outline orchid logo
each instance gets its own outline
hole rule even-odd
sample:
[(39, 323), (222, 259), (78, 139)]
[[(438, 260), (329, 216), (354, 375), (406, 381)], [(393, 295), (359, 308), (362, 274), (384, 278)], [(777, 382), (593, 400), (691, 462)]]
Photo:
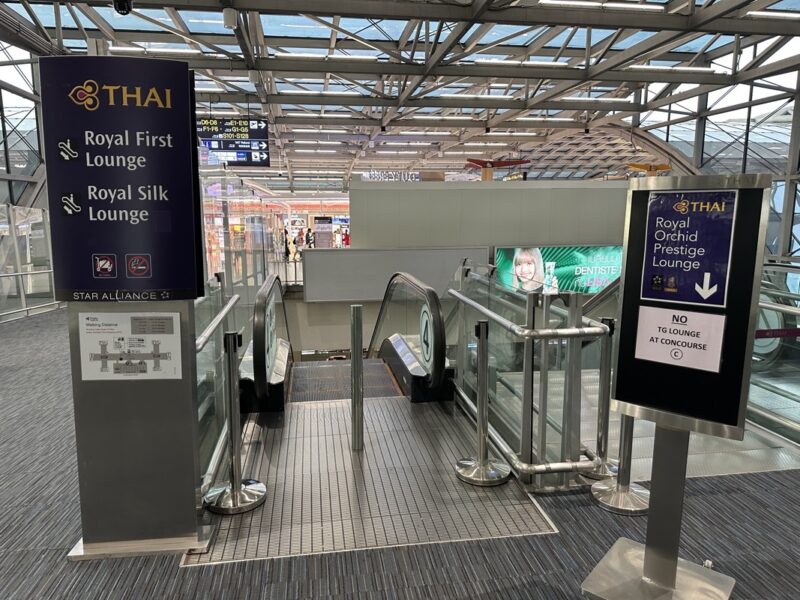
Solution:
[(73, 102), (89, 111), (94, 111), (99, 107), (100, 102), (97, 96), (99, 89), (97, 82), (93, 80), (87, 80), (81, 85), (75, 85), (68, 95)]
[(672, 205), (674, 210), (681, 214), (687, 214), (689, 211), (689, 202), (684, 199)]

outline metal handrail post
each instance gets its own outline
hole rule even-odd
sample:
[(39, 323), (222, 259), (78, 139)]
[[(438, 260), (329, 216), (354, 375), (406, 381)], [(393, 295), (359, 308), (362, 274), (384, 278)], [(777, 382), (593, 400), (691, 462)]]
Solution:
[[(580, 339), (572, 338), (567, 341), (566, 362), (564, 366), (564, 389), (562, 419), (561, 448), (561, 461), (579, 461), (581, 452), (580, 428), (581, 410), (581, 390), (582, 344)], [(565, 299), (568, 310), (568, 318), (567, 327), (576, 328), (581, 322), (581, 306), (579, 294), (569, 293)], [(569, 486), (572, 473), (563, 473), (561, 483), (565, 486)]]
[(477, 458), (466, 458), (457, 462), (455, 467), (457, 477), (467, 483), (479, 486), (492, 486), (501, 484), (507, 481), (510, 475), (510, 469), (507, 464), (490, 461), (488, 455), (489, 432), (488, 379), (489, 362), (488, 343), (488, 320), (479, 320), (475, 327), (475, 334), (478, 340), (477, 356), (478, 360), (477, 380), (478, 396), (476, 423), (478, 442), (477, 446), (478, 454)]
[(351, 305), (351, 447), (352, 451), (361, 451), (363, 447), (363, 410), (363, 345), (362, 322), (362, 305)]
[(644, 515), (648, 512), (650, 492), (645, 488), (630, 481), (631, 475), (634, 424), (634, 417), (622, 414), (620, 428), (619, 467), (616, 479), (609, 479), (595, 483), (591, 489), (593, 497), (601, 507), (613, 513), (625, 515)]
[[(524, 351), (523, 362), (523, 386), (522, 423), (520, 439), (520, 459), (524, 462), (529, 463), (533, 462), (533, 439), (534, 421), (533, 398), (534, 340), (529, 338), (523, 342)], [(535, 329), (535, 309), (538, 302), (539, 294), (529, 291), (526, 295), (525, 320), (525, 328)], [(518, 478), (524, 484), (530, 484), (531, 476), (523, 475)]]
[(596, 440), (596, 456), (599, 463), (596, 471), (584, 475), (592, 479), (606, 479), (615, 475), (613, 467), (608, 461), (608, 437), (609, 429), (610, 407), (611, 359), (613, 341), (614, 325), (615, 321), (611, 318), (602, 318), (602, 322), (609, 327), (609, 334), (600, 339), (601, 349), (598, 379), (597, 431)]
[(242, 342), (242, 335), (237, 332), (228, 331), (224, 333), (226, 355), (228, 398), (228, 429), (230, 444), (230, 483), (214, 487), (206, 494), (204, 501), (209, 511), (227, 515), (243, 513), (254, 509), (265, 502), (266, 496), (266, 486), (257, 480), (242, 480), (241, 453), (242, 449), (240, 411), (239, 385), (238, 350)]
[[(540, 345), (539, 399), (538, 426), (538, 435), (537, 458), (539, 463), (548, 462), (547, 449), (548, 405), (550, 357), (550, 340), (541, 340)], [(541, 295), (542, 322), (549, 327), (551, 295)], [(540, 488), (543, 484), (541, 476), (537, 476), (535, 483)]]

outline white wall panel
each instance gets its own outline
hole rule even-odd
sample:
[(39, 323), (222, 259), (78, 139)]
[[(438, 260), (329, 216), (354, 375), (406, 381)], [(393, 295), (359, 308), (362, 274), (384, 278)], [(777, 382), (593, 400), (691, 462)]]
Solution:
[(441, 248), (359, 249), (308, 249), (303, 252), (304, 284), (304, 297), (306, 302), (358, 302), (382, 300), (386, 286), (392, 274), (399, 271), (409, 273), (435, 289), (442, 296), (447, 290), (461, 261), (466, 257), (478, 264), (486, 264), (488, 260), (488, 247), (467, 247)]
[(624, 181), (593, 181), (375, 183), (371, 182), (353, 182), (350, 193), (351, 241), (352, 248), (416, 248), (423, 247), (555, 245), (582, 244), (621, 245), (628, 183)]

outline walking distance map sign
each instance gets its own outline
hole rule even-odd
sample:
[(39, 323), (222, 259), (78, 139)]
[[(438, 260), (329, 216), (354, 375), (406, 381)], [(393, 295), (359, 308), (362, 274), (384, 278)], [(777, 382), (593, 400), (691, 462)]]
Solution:
[(624, 268), (621, 295), (618, 352), (613, 395), (615, 408), (634, 417), (653, 420), (661, 424), (740, 439), (742, 435), (758, 303), (760, 269), (762, 264), (771, 177), (758, 175), (743, 175), (728, 177), (656, 177), (630, 181)]
[(736, 213), (737, 190), (715, 191), (652, 192), (648, 202), (645, 257), (642, 274), (641, 299), (724, 307), (726, 302), (729, 266), (733, 242), (733, 229)]
[(186, 62), (143, 58), (66, 56), (40, 58), (43, 126), (52, 234), (56, 299), (71, 301), (143, 301), (189, 299), (202, 295), (200, 254), (199, 201), (196, 189), (194, 129), (190, 74)]

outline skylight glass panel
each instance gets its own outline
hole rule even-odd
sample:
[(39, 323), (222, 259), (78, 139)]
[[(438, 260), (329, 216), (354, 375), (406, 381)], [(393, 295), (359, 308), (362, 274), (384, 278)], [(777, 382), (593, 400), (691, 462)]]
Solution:
[(616, 42), (612, 46), (612, 50), (620, 50), (627, 49), (651, 37), (655, 32), (638, 31), (636, 33)]
[[(398, 40), (408, 21), (400, 20), (382, 20), (374, 19), (370, 20), (362, 18), (341, 18), (339, 24), (340, 27), (365, 39), (373, 41), (385, 41)], [(344, 37), (343, 34), (339, 34), (339, 38)]]
[(782, 0), (774, 4), (769, 7), (770, 10), (795, 11), (800, 11), (800, 0)]
[[(12, 9), (21, 16), (22, 16), (25, 21), (31, 24), (33, 24), (24, 7), (20, 3), (16, 3), (6, 2), (5, 4)], [(38, 5), (34, 5), (34, 12), (36, 12), (36, 8), (38, 8)], [(42, 16), (37, 13), (37, 17), (38, 15), (41, 20)], [(46, 8), (45, 6), (41, 8)]]
[[(712, 38), (714, 34), (706, 34), (690, 41), (674, 49), (677, 52), (688, 52), (695, 53), (701, 51)], [(720, 36), (721, 37), (711, 45), (709, 49), (713, 49), (729, 43), (733, 41), (733, 36)]]
[[(223, 17), (221, 12), (210, 12), (182, 10), (179, 12), (188, 29), (193, 33), (214, 33), (219, 34), (232, 35), (232, 32), (223, 26)], [(170, 20), (169, 25), (174, 27), (174, 23)]]
[[(109, 24), (113, 29), (121, 31), (163, 31), (161, 28), (132, 14), (126, 15), (121, 15), (109, 6), (95, 6), (94, 8)], [(136, 11), (171, 26), (175, 26), (172, 21), (161, 9), (153, 9), (137, 8)]]
[(328, 27), (301, 16), (297, 15), (265, 15), (261, 14), (262, 27), (266, 36), (283, 37), (329, 38), (331, 31)]
[[(569, 48), (585, 48), (586, 44), (587, 34), (586, 28), (579, 28), (571, 38), (568, 45)], [(547, 47), (556, 48), (560, 48), (570, 36), (572, 31), (569, 27), (562, 32), (545, 45)], [(592, 29), (591, 40), (592, 45), (599, 43), (613, 34), (615, 30), (597, 29)]]

